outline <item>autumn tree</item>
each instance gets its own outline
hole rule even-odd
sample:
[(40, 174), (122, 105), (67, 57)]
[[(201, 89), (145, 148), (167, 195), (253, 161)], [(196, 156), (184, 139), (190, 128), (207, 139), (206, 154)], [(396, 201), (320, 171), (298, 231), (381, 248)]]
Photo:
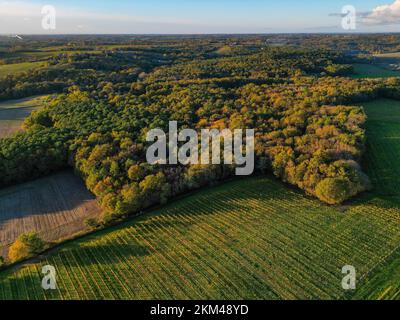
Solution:
[(8, 256), (11, 262), (17, 262), (24, 259), (31, 257), (40, 253), (45, 249), (45, 243), (36, 233), (32, 232), (33, 233), (28, 233), (20, 235), (17, 239), (11, 246), (9, 250)]

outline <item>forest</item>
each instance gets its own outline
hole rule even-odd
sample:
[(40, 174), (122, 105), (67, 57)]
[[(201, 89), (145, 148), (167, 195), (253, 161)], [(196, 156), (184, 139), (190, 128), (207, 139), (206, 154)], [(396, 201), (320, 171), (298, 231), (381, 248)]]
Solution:
[[(54, 39), (51, 44), (63, 47), (49, 58), (31, 52), (30, 62), (45, 60), (45, 67), (0, 78), (0, 100), (43, 94), (53, 94), (39, 110), (33, 112), (24, 124), (25, 131), (0, 141), (0, 186), (4, 187), (40, 177), (70, 166), (84, 180), (87, 187), (97, 198), (104, 211), (101, 223), (106, 224), (140, 212), (149, 207), (165, 202), (189, 191), (218, 183), (234, 176), (235, 165), (183, 165), (153, 166), (146, 162), (146, 133), (156, 127), (167, 131), (169, 120), (177, 121), (180, 128), (256, 129), (256, 160), (257, 174), (274, 176), (331, 205), (338, 205), (371, 188), (371, 183), (360, 164), (365, 151), (366, 139), (365, 127), (366, 115), (359, 104), (379, 97), (400, 99), (400, 82), (399, 78), (377, 79), (352, 79), (353, 68), (352, 63), (366, 61), (362, 54), (348, 55), (353, 50), (374, 52), (374, 37), (367, 42), (359, 41), (356, 49), (346, 38), (337, 39), (340, 50), (326, 49), (323, 36), (311, 36), (302, 39), (302, 46), (297, 45), (298, 36), (240, 37), (159, 38), (128, 40), (122, 36), (108, 40), (103, 38), (101, 43), (95, 38)], [(0, 58), (4, 64), (10, 63), (10, 55), (26, 49), (12, 43), (1, 49)], [(41, 37), (31, 39), (31, 48), (42, 48)], [(384, 40), (390, 48), (392, 39), (389, 35)], [(285, 45), (270, 45), (277, 42)]]

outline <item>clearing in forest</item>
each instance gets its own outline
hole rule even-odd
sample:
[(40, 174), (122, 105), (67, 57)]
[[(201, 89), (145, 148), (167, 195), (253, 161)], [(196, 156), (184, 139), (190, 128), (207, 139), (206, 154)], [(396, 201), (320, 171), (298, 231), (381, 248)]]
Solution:
[(37, 69), (44, 67), (47, 63), (40, 61), (36, 62), (25, 62), (8, 64), (0, 65), (0, 77), (3, 77), (9, 75), (14, 75), (19, 73)]
[(354, 69), (354, 73), (351, 77), (356, 79), (361, 78), (379, 78), (396, 77), (400, 77), (400, 71), (391, 70), (389, 67), (384, 67), (378, 64), (353, 64)]
[(33, 110), (40, 108), (45, 96), (40, 97), (28, 98), (17, 100), (11, 100), (4, 102), (0, 102), (0, 138), (5, 138), (10, 136), (17, 131), (21, 130), (21, 126), (23, 122), (30, 114)]

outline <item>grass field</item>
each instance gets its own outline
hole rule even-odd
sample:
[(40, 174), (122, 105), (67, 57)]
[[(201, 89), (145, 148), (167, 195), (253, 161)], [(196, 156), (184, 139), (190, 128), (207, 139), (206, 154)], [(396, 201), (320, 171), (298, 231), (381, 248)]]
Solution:
[(396, 165), (400, 158), (400, 102), (391, 100), (382, 99), (373, 102), (364, 104), (365, 109), (368, 115), (367, 130), (369, 139), (368, 142), (368, 148), (369, 152), (366, 153), (364, 164), (375, 186), (375, 193), (384, 196), (389, 196), (393, 198), (392, 200), (400, 200), (400, 191), (398, 187), (400, 183), (400, 168)]
[[(365, 109), (369, 117), (367, 124), (368, 136), (369, 136), (368, 149), (371, 151), (366, 154), (365, 165), (372, 180), (375, 186), (374, 193), (380, 195), (385, 201), (384, 209), (392, 211), (396, 216), (400, 216), (400, 191), (398, 187), (400, 184), (400, 171), (399, 167), (400, 151), (400, 102), (391, 100), (382, 99), (365, 104)], [(370, 280), (358, 293), (356, 297), (361, 297), (377, 299), (400, 299), (400, 246), (393, 253), (388, 260), (379, 267), (374, 275)]]
[(16, 63), (12, 64), (0, 65), (0, 77), (17, 74), (23, 72), (40, 68), (45, 66), (45, 62), (25, 62), (21, 63)]
[(18, 186), (0, 190), (0, 254), (5, 256), (7, 250), (7, 246), (13, 242), (19, 235), (26, 232), (35, 231), (48, 241), (53, 241), (63, 239), (76, 233), (85, 230), (83, 222), (86, 218), (97, 216), (100, 212), (100, 210), (91, 194), (86, 190), (82, 181), (70, 172), (63, 172), (58, 174), (31, 182)]
[(385, 68), (378, 65), (368, 64), (353, 64), (354, 69), (354, 73), (353, 78), (377, 78), (396, 77), (400, 77), (400, 71), (396, 71)]
[[(396, 188), (400, 173), (396, 168), (400, 150), (400, 103), (388, 100), (380, 100), (365, 105), (369, 118), (367, 125), (369, 141), (365, 168), (376, 186), (373, 192), (365, 194), (346, 206), (332, 207), (323, 204), (268, 177), (233, 181), (212, 189), (202, 191), (112, 229), (105, 230), (65, 245), (35, 262), (20, 268), (3, 272), (0, 276), (0, 299), (235, 299), (340, 299), (365, 298), (370, 299), (399, 298), (400, 284), (400, 191)], [(45, 292), (41, 288), (41, 268), (48, 264), (56, 266), (58, 290)], [(341, 270), (344, 265), (353, 265), (357, 270), (358, 279), (356, 292), (345, 292), (341, 287), (342, 275)]]
[(356, 299), (363, 299), (386, 300), (400, 300), (400, 250), (398, 250), (393, 253), (392, 257), (391, 257), (376, 270), (375, 275), (370, 278), (368, 282), (360, 289), (354, 297)]
[[(307, 198), (297, 191), (290, 191), (280, 183), (267, 178), (253, 178), (247, 180), (232, 182), (211, 190), (206, 190), (133, 221), (123, 226), (102, 232), (64, 246), (60, 250), (42, 258), (40, 262), (29, 265), (16, 271), (8, 271), (0, 278), (0, 299), (162, 299), (185, 299), (189, 298), (236, 299), (240, 298), (261, 299), (322, 299), (347, 298), (341, 287), (341, 268), (348, 264), (354, 265), (363, 280), (400, 244), (400, 217), (395, 210), (382, 210), (384, 201), (378, 197), (367, 196), (344, 211), (334, 209)], [(58, 291), (44, 292), (40, 286), (40, 270), (45, 264), (55, 265), (58, 276)]]
[(29, 116), (32, 111), (40, 107), (42, 103), (46, 96), (41, 96), (39, 97), (29, 98), (17, 100), (11, 100), (4, 102), (0, 102), (0, 138), (8, 137), (17, 131), (21, 130), (21, 126), (25, 118)]

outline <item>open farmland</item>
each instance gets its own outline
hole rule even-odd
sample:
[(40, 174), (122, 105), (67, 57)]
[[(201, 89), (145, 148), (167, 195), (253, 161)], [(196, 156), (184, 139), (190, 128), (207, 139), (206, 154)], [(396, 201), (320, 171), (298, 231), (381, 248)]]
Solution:
[(100, 211), (92, 195), (85, 188), (83, 184), (78, 177), (67, 171), (45, 178), (13, 187), (0, 190), (0, 254), (5, 256), (7, 250), (7, 246), (13, 242), (20, 234), (32, 231), (36, 231), (45, 239), (49, 241), (53, 241), (62, 239), (81, 231), (85, 230), (83, 223), (86, 218), (94, 217), (100, 213)]
[(16, 63), (12, 64), (0, 65), (0, 77), (4, 77), (4, 76), (17, 74), (23, 72), (40, 68), (45, 66), (45, 62), (39, 62), (28, 62)]
[[(336, 298), (347, 298), (341, 288), (341, 268), (347, 264), (354, 264), (363, 283), (359, 285), (361, 290), (377, 266), (390, 255), (400, 243), (400, 210), (378, 196), (369, 194), (347, 208), (336, 209), (306, 197), (299, 192), (288, 189), (280, 183), (268, 178), (253, 178), (229, 183), (211, 190), (206, 190), (116, 228), (98, 233), (67, 245), (36, 263), (24, 267), (16, 271), (5, 271), (0, 280), (0, 299), (101, 299), (204, 298), (225, 299), (249, 298), (253, 299)], [(58, 290), (50, 293), (40, 288), (41, 267), (46, 264), (55, 265), (58, 275)]]
[(370, 177), (375, 185), (375, 193), (385, 196), (389, 196), (396, 201), (400, 201), (400, 191), (398, 187), (400, 182), (400, 169), (397, 164), (400, 158), (400, 102), (391, 100), (382, 99), (364, 105), (369, 116), (367, 124), (367, 130), (369, 138), (368, 143), (369, 152), (367, 153), (364, 161)]
[(23, 122), (26, 117), (28, 117), (31, 112), (40, 107), (44, 97), (34, 97), (36, 98), (31, 98), (16, 100), (12, 100), (0, 103), (0, 138), (5, 138), (20, 130)]
[(354, 74), (352, 77), (356, 79), (359, 78), (377, 78), (396, 77), (400, 77), (400, 71), (390, 70), (389, 67), (384, 67), (378, 64), (355, 64), (353, 65), (354, 69)]
[[(369, 174), (375, 186), (374, 192), (380, 195), (385, 201), (383, 208), (398, 217), (400, 216), (400, 191), (398, 187), (400, 183), (400, 172), (398, 164), (400, 157), (400, 102), (386, 99), (381, 99), (364, 105), (366, 111), (369, 116), (367, 124), (367, 128), (369, 135), (368, 149), (371, 151), (366, 154), (365, 165), (368, 169)], [(400, 262), (400, 243), (390, 257), (382, 263), (365, 287), (361, 288), (355, 297), (360, 298), (385, 299), (400, 299), (400, 274), (399, 270)]]
[(98, 53), (102, 52), (91, 48), (86, 49), (82, 50), (71, 50), (66, 46), (54, 46), (50, 47), (40, 48), (40, 50), (31, 50), (12, 52), (3, 52), (0, 57), (7, 61), (11, 62), (19, 59), (38, 60), (38, 59), (43, 60), (62, 54), (67, 54), (72, 55), (70, 54), (89, 53)]
[(390, 258), (384, 261), (374, 274), (369, 280), (357, 293), (355, 297), (357, 299), (392, 300), (400, 300), (400, 251), (398, 248)]

